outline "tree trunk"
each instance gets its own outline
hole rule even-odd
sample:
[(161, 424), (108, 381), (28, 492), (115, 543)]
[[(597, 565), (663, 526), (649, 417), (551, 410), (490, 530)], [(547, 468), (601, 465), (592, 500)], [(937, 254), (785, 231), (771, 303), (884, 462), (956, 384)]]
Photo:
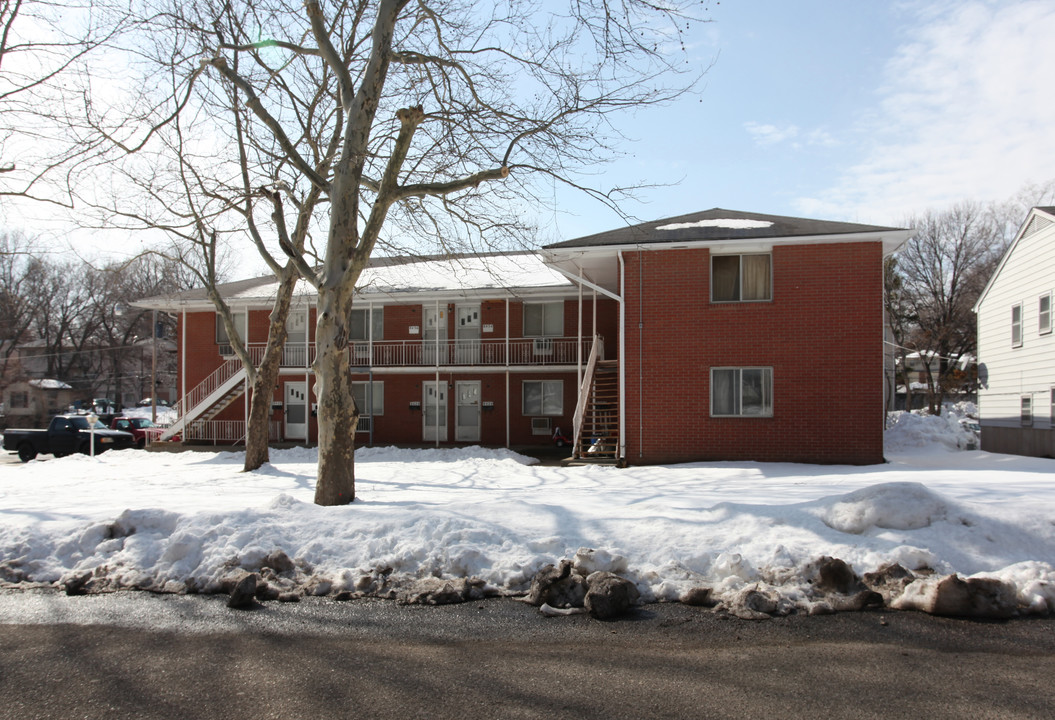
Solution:
[(286, 323), (289, 314), (293, 293), (299, 276), (291, 266), (287, 265), (284, 276), (280, 280), (270, 318), (268, 341), (261, 363), (255, 372), (250, 372), (251, 384), (251, 401), (246, 434), (246, 452), (243, 471), (254, 471), (269, 461), (269, 432), (272, 397), (279, 375), (282, 357), (288, 334)]
[(321, 505), (341, 505), (351, 503), (355, 498), (354, 457), (354, 436), (358, 418), (358, 411), (353, 400), (349, 358), (347, 350), (351, 292), (324, 285), (319, 288), (318, 314), (316, 334), (315, 391), (319, 417), (318, 458), (318, 474), (315, 498), (315, 503)]

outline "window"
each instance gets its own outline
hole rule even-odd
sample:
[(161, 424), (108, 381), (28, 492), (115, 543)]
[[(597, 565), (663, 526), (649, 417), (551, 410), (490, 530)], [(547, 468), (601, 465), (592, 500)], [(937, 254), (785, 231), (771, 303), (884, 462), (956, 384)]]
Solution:
[[(366, 341), (371, 339), (375, 341), (383, 339), (383, 306), (374, 308), (352, 309), (350, 320), (350, 339), (356, 341)], [(370, 329), (367, 325), (368, 312), (370, 317)]]
[(1021, 425), (1026, 426), (1030, 426), (1033, 424), (1032, 409), (1032, 395), (1023, 395), (1021, 398), (1020, 413)]
[(1055, 429), (1055, 387), (1052, 387), (1050, 391), (1050, 419), (1051, 427)]
[[(245, 311), (233, 313), (233, 317), (236, 328), (243, 343), (247, 341), (247, 315)], [(216, 343), (219, 345), (231, 345), (221, 314), (216, 313)]]
[(367, 382), (363, 381), (352, 381), (352, 395), (361, 415), (367, 416), (384, 415), (384, 383), (380, 381)]
[(772, 368), (711, 368), (711, 416), (722, 416), (769, 417), (773, 415), (772, 395)]
[(524, 313), (523, 332), (525, 337), (559, 337), (563, 335), (563, 317), (564, 305), (562, 301), (543, 303), (532, 303), (524, 305)]
[(24, 391), (19, 392), (11, 392), (9, 395), (9, 404), (12, 409), (23, 409), (28, 408), (29, 404), (28, 399), (28, 392)]
[(524, 381), (523, 386), (523, 414), (538, 416), (561, 416), (563, 412), (563, 380), (553, 380), (551, 381)]
[(1022, 344), (1022, 305), (1014, 305), (1012, 309), (1011, 329), (1012, 347), (1020, 347)]
[(1039, 334), (1047, 334), (1052, 332), (1052, 294), (1050, 293), (1039, 297)]
[(771, 284), (771, 256), (767, 253), (753, 255), (716, 255), (711, 257), (711, 297), (713, 302), (734, 302), (767, 301), (772, 299)]

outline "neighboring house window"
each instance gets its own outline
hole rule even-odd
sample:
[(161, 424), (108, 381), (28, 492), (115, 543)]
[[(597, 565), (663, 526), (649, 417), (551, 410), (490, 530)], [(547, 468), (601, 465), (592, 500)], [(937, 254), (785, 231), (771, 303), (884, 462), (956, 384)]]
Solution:
[[(245, 311), (233, 313), (234, 324), (243, 343), (247, 341), (247, 315)], [(216, 313), (216, 343), (219, 345), (231, 345), (221, 314)]]
[(752, 417), (770, 417), (773, 413), (772, 390), (772, 368), (736, 368), (723, 367), (711, 369), (711, 416)]
[(1052, 428), (1055, 428), (1055, 387), (1052, 387), (1050, 391), (1050, 412), (1051, 418), (1050, 420)]
[(1021, 419), (1021, 424), (1024, 426), (1029, 426), (1033, 424), (1032, 403), (1032, 395), (1023, 395), (1021, 398), (1021, 409), (1020, 413)]
[(11, 392), (9, 395), (9, 404), (12, 409), (23, 409), (28, 408), (28, 392), (23, 391), (21, 392)]
[[(366, 341), (371, 339), (375, 341), (383, 339), (383, 307), (352, 309), (350, 320), (350, 340)], [(368, 313), (370, 318), (370, 329), (367, 325)]]
[(563, 416), (563, 380), (552, 380), (550, 381), (524, 381), (523, 386), (523, 414), (537, 416)]
[(352, 394), (360, 414), (372, 416), (384, 414), (384, 383), (380, 381), (367, 382), (363, 381), (352, 381)]
[(1022, 305), (1014, 305), (1012, 309), (1011, 329), (1012, 343), (1013, 348), (1022, 346)]
[(564, 332), (564, 305), (563, 301), (542, 303), (529, 303), (524, 305), (523, 332), (525, 337), (561, 337)]
[(1046, 334), (1052, 332), (1052, 294), (1049, 293), (1039, 298), (1039, 334)]
[(765, 301), (772, 299), (771, 266), (771, 256), (767, 254), (753, 254), (751, 255), (715, 255), (711, 257), (711, 298), (713, 302), (732, 302)]

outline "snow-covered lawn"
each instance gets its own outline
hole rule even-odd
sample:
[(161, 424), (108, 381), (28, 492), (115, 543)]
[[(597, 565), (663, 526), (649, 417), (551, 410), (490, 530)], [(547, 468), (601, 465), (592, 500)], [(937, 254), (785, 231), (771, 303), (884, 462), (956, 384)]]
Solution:
[(649, 600), (672, 600), (688, 589), (706, 585), (725, 598), (750, 584), (761, 583), (793, 601), (808, 593), (809, 564), (822, 555), (842, 558), (861, 574), (895, 561), (910, 569), (932, 568), (939, 573), (986, 574), (1015, 584), (1021, 605), (1042, 613), (1055, 607), (1055, 461), (956, 450), (958, 426), (920, 423), (908, 415), (887, 434), (889, 464), (865, 467), (746, 463), (714, 463), (620, 469), (542, 467), (510, 451), (475, 448), (440, 450), (365, 449), (357, 452), (357, 499), (350, 507), (324, 508), (312, 505), (316, 456), (312, 449), (274, 450), (270, 467), (244, 475), (241, 453), (150, 453), (132, 450), (0, 466), (0, 581), (56, 583), (92, 572), (98, 587), (132, 587), (171, 591), (215, 591), (244, 571), (276, 566), (277, 550), (293, 561), (296, 570), (285, 573), (308, 592), (373, 591), (402, 577), (478, 577), (496, 592), (524, 592), (537, 569), (588, 548), (608, 551)]

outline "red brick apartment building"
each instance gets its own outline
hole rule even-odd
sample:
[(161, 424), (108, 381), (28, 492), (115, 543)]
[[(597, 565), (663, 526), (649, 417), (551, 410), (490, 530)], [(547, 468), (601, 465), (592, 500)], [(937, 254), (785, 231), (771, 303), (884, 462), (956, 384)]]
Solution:
[[(909, 230), (714, 209), (553, 244), (536, 253), (493, 254), (439, 259), (380, 259), (362, 274), (349, 342), (360, 419), (358, 444), (477, 444), (499, 446), (551, 445), (556, 428), (574, 441), (573, 453), (585, 460), (641, 464), (710, 460), (746, 460), (865, 464), (883, 462), (884, 372), (883, 259), (912, 235)], [(245, 375), (203, 290), (141, 302), (176, 315), (179, 322), (181, 417), (171, 428), (189, 442), (237, 442), (245, 435)], [(317, 432), (312, 395), (315, 311), (310, 287), (304, 284), (288, 320), (289, 337), (274, 397), (271, 436), (276, 441), (313, 442)], [(274, 280), (264, 278), (228, 284), (222, 292), (238, 316), (250, 354), (263, 352)]]

